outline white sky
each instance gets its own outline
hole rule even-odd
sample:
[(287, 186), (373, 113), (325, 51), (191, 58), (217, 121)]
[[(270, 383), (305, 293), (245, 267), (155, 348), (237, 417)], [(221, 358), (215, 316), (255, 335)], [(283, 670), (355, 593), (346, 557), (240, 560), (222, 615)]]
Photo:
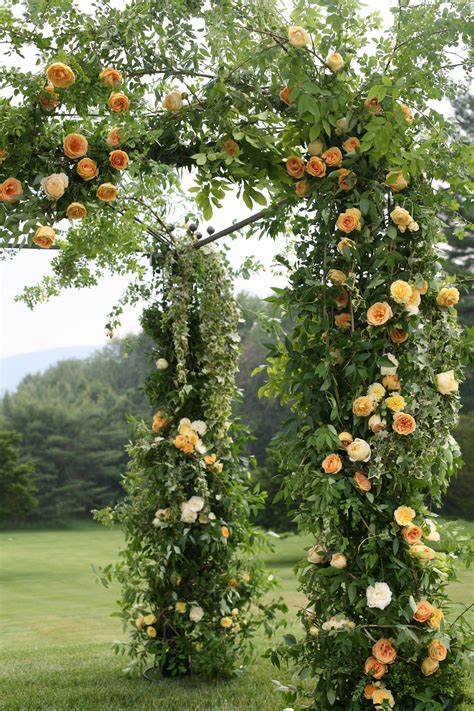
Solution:
[[(108, 276), (103, 278), (97, 287), (85, 290), (70, 290), (31, 311), (22, 303), (14, 303), (14, 297), (22, 291), (24, 286), (37, 283), (45, 275), (50, 274), (50, 262), (54, 254), (48, 251), (24, 250), (13, 259), (0, 263), (0, 358), (29, 352), (57, 347), (100, 344), (107, 342), (104, 327), (108, 313), (126, 288), (127, 278)], [(240, 264), (248, 254), (254, 254), (265, 266), (265, 270), (248, 281), (240, 279), (236, 281), (236, 291), (244, 289), (262, 296), (269, 295), (272, 286), (282, 285), (282, 277), (275, 276), (270, 269), (273, 257), (284, 245), (269, 240), (235, 241), (228, 239), (231, 249), (230, 256), (232, 264)], [(234, 219), (241, 219), (250, 213), (231, 196), (221, 211), (210, 221), (217, 230), (226, 227)], [(123, 318), (123, 325), (117, 335), (138, 331), (139, 306), (126, 311)], [(391, 0), (368, 0), (367, 9), (377, 9), (382, 13), (387, 27), (391, 19), (390, 6), (394, 4)], [(119, 7), (125, 3), (117, 0), (115, 4)]]

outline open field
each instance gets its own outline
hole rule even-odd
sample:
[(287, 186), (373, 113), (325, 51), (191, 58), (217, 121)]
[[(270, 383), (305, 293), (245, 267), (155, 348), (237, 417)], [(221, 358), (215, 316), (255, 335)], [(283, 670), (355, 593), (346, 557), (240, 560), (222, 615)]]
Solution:
[[(0, 534), (2, 579), (0, 591), (0, 627), (2, 642), (2, 680), (3, 692), (0, 709), (7, 711), (133, 711), (231, 711), (278, 711), (283, 705), (273, 690), (271, 679), (289, 680), (288, 674), (274, 669), (267, 660), (259, 660), (243, 678), (217, 683), (205, 683), (192, 680), (151, 685), (139, 679), (130, 680), (121, 674), (123, 660), (111, 652), (110, 641), (122, 636), (119, 620), (111, 617), (118, 589), (105, 589), (96, 583), (91, 568), (112, 561), (121, 543), (120, 530), (107, 530), (91, 524), (64, 530), (13, 531)], [(277, 541), (275, 551), (269, 558), (269, 566), (277, 569), (283, 587), (282, 593), (292, 611), (303, 603), (303, 597), (297, 591), (292, 566), (303, 554), (307, 539), (294, 536)], [(467, 603), (474, 599), (474, 575), (473, 570), (461, 572), (461, 581), (450, 588), (453, 599)], [(263, 650), (268, 642), (262, 638), (260, 645)]]

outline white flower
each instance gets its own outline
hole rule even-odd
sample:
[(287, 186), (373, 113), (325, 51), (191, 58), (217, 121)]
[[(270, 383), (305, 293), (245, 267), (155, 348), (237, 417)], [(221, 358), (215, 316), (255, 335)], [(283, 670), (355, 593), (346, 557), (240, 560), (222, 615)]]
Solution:
[(158, 509), (155, 513), (155, 517), (152, 522), (152, 525), (158, 528), (162, 528), (166, 526), (167, 522), (171, 516), (171, 511), (170, 507), (165, 509)]
[(382, 376), (389, 375), (394, 375), (396, 374), (399, 363), (396, 357), (392, 354), (385, 354), (385, 357), (393, 363), (393, 367), (386, 366), (382, 366), (380, 370)]
[(198, 623), (203, 618), (204, 614), (204, 610), (199, 606), (192, 606), (190, 610), (189, 617), (193, 622)]
[(459, 384), (455, 377), (454, 370), (449, 370), (435, 375), (436, 380), (437, 388), (440, 393), (444, 395), (448, 395), (459, 391)]
[(192, 511), (194, 512), (198, 512), (202, 510), (204, 506), (204, 502), (205, 503), (203, 498), (198, 496), (192, 496), (184, 505)]
[(164, 358), (158, 358), (155, 364), (157, 369), (161, 371), (166, 370), (169, 366), (169, 365), (168, 361)]
[(370, 460), (371, 456), (371, 449), (369, 444), (364, 439), (356, 438), (347, 448), (347, 453), (351, 461), (359, 461), (366, 462)]
[(382, 419), (379, 415), (375, 414), (369, 418), (368, 423), (369, 428), (373, 433), (377, 433), (387, 428), (387, 423), (385, 419)]
[(216, 515), (213, 512), (209, 512), (208, 517), (208, 519), (212, 521), (217, 519)]
[(320, 544), (316, 544), (309, 549), (307, 555), (307, 559), (310, 563), (317, 564), (322, 563), (326, 558), (324, 546)]
[(410, 316), (417, 315), (419, 314), (419, 307), (420, 306), (407, 304), (405, 308), (406, 313)]
[(200, 439), (196, 442), (195, 447), (195, 451), (200, 454), (202, 455), (206, 453), (207, 452), (207, 448), (206, 447)]
[(392, 597), (392, 593), (388, 585), (384, 582), (377, 582), (372, 586), (367, 587), (366, 591), (367, 605), (371, 608), (385, 609), (390, 604)]
[(200, 420), (196, 420), (196, 421), (191, 422), (191, 428), (201, 437), (205, 435), (207, 430), (207, 426), (205, 422)]
[(335, 553), (331, 558), (330, 562), (330, 566), (335, 568), (338, 569), (342, 569), (346, 567), (347, 565), (347, 557), (340, 553)]
[(429, 534), (425, 536), (425, 540), (436, 542), (440, 541), (440, 535), (437, 529), (435, 522), (430, 519), (425, 519), (425, 523), (429, 530)]
[(185, 523), (194, 523), (197, 518), (197, 513), (189, 508), (186, 503), (181, 503), (181, 521)]

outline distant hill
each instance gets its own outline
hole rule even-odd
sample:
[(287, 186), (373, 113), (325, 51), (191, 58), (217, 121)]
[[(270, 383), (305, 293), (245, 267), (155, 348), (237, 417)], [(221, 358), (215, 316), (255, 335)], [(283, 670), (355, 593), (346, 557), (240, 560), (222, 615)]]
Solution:
[(54, 348), (42, 351), (27, 353), (0, 359), (0, 396), (4, 395), (6, 391), (13, 392), (25, 376), (29, 374), (33, 374), (44, 371), (51, 366), (62, 360), (73, 359), (82, 359), (87, 357), (104, 346), (100, 345), (91, 345), (89, 346), (75, 346)]

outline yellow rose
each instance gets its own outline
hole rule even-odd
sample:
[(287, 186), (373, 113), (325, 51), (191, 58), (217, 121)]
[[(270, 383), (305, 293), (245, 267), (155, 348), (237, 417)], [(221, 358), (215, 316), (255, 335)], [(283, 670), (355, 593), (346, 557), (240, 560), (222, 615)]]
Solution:
[(360, 230), (361, 224), (361, 215), (360, 211), (356, 208), (348, 208), (345, 212), (340, 214), (337, 220), (336, 225), (339, 229), (347, 234), (355, 230)]
[(371, 698), (374, 706), (382, 706), (384, 703), (386, 700), (391, 708), (396, 704), (392, 693), (389, 689), (383, 688), (377, 688), (372, 694)]
[(327, 276), (334, 285), (342, 285), (346, 282), (347, 278), (344, 272), (336, 269), (330, 269)]
[(287, 171), (292, 177), (296, 178), (300, 178), (304, 175), (305, 165), (303, 160), (299, 156), (291, 155), (286, 161), (286, 167)]
[(69, 204), (66, 210), (66, 214), (68, 218), (73, 220), (76, 219), (81, 219), (86, 216), (87, 212), (86, 207), (82, 203), (78, 202), (74, 202)]
[(163, 108), (168, 111), (172, 112), (176, 112), (180, 111), (183, 107), (183, 101), (181, 91), (176, 90), (169, 93), (171, 94), (166, 95), (163, 101)]
[(155, 624), (157, 621), (157, 619), (155, 615), (153, 614), (149, 614), (143, 618), (145, 625), (149, 626)]
[(100, 72), (99, 77), (107, 86), (113, 86), (121, 82), (122, 78), (122, 73), (118, 70), (114, 68), (105, 68)]
[(295, 188), (295, 193), (296, 193), (298, 197), (305, 197), (309, 194), (311, 187), (311, 185), (309, 181), (305, 180), (301, 180), (296, 183)]
[(138, 630), (142, 630), (144, 626), (144, 618), (143, 616), (139, 616), (135, 621), (135, 625)]
[(428, 624), (432, 627), (438, 629), (440, 626), (442, 621), (444, 621), (444, 615), (441, 609), (434, 607), (430, 616), (428, 620)]
[(95, 161), (87, 157), (83, 158), (77, 163), (76, 170), (79, 176), (85, 181), (89, 181), (95, 178), (99, 173), (97, 165)]
[(221, 626), (225, 629), (232, 627), (233, 622), (231, 617), (225, 616), (226, 617), (222, 617), (220, 621)]
[(315, 139), (315, 140), (309, 143), (307, 147), (308, 153), (312, 156), (320, 156), (324, 149), (324, 143), (319, 139)]
[(108, 101), (108, 105), (111, 110), (115, 112), (120, 112), (127, 111), (130, 106), (130, 101), (128, 97), (124, 94), (120, 92), (114, 92), (110, 94)]
[(423, 660), (421, 666), (421, 670), (424, 676), (429, 676), (435, 673), (439, 668), (439, 662), (428, 657)]
[(41, 248), (50, 248), (54, 244), (56, 236), (56, 232), (52, 227), (48, 226), (42, 226), (37, 229), (33, 237), (33, 242)]
[(71, 68), (62, 62), (56, 62), (49, 66), (46, 71), (47, 78), (54, 87), (67, 88), (74, 84), (75, 80), (75, 75)]
[(405, 189), (409, 185), (403, 174), (402, 170), (398, 171), (390, 171), (386, 176), (385, 184), (394, 192), (399, 192)]
[(413, 219), (409, 212), (404, 208), (397, 206), (390, 214), (392, 221), (398, 226), (406, 228), (400, 231), (404, 232)]
[(376, 382), (370, 385), (367, 391), (368, 396), (373, 398), (377, 401), (381, 400), (385, 396), (386, 391), (381, 383)]
[(99, 200), (106, 202), (110, 202), (115, 200), (118, 192), (116, 186), (110, 183), (102, 183), (97, 189), (96, 194)]
[(179, 601), (175, 603), (175, 611), (179, 614), (184, 614), (186, 611), (186, 603), (182, 601)]
[(327, 66), (334, 72), (340, 71), (344, 66), (344, 61), (340, 53), (336, 52), (330, 54), (326, 60)]
[(310, 42), (310, 38), (308, 34), (305, 29), (300, 26), (290, 26), (288, 30), (288, 36), (290, 44), (296, 47), (302, 47), (306, 45)]
[(146, 629), (147, 634), (150, 638), (154, 638), (157, 636), (157, 632), (155, 628), (150, 626), (151, 627), (147, 627), (147, 631)]
[(66, 156), (72, 159), (80, 158), (86, 155), (88, 148), (88, 141), (83, 135), (75, 133), (67, 134), (63, 141), (63, 150)]
[(352, 412), (357, 416), (364, 417), (368, 416), (373, 412), (374, 404), (372, 398), (366, 396), (362, 396), (358, 398), (353, 402)]
[(401, 526), (405, 526), (410, 525), (412, 521), (416, 514), (415, 510), (407, 506), (403, 505), (394, 510), (394, 518), (397, 524)]
[(459, 384), (455, 377), (454, 370), (450, 370), (448, 371), (436, 374), (435, 378), (436, 378), (437, 389), (441, 394), (446, 395), (458, 392), (459, 388)]
[(399, 395), (393, 395), (385, 399), (385, 403), (390, 411), (395, 412), (401, 412), (404, 408), (406, 403), (404, 397), (398, 394)]
[(393, 282), (390, 289), (391, 296), (396, 303), (401, 304), (407, 304), (410, 300), (413, 295), (413, 291), (412, 288), (408, 282), (402, 280), (398, 280)]
[(377, 326), (384, 325), (387, 321), (393, 317), (393, 313), (390, 305), (386, 302), (377, 302), (368, 309), (367, 314), (367, 319), (369, 324), (373, 326)]
[(443, 287), (439, 292), (437, 298), (437, 302), (440, 306), (449, 308), (455, 306), (459, 301), (460, 295), (458, 289), (454, 287)]
[(59, 174), (53, 174), (42, 179), (41, 186), (46, 194), (51, 199), (56, 200), (62, 197), (69, 183), (67, 176), (63, 173)]

